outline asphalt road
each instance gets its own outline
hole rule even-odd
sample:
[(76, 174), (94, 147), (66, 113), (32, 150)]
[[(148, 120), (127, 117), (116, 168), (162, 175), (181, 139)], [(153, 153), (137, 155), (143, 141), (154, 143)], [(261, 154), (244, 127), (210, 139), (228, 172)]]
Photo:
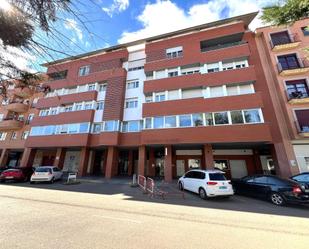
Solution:
[(156, 198), (152, 199), (142, 194), (140, 190), (126, 185), (89, 183), (67, 186), (57, 183), (53, 185), (33, 185), (24, 184), (0, 184), (0, 248), (55, 248), (59, 249), (68, 248), (157, 248), (212, 248), (221, 249), (241, 248), (252, 249), (257, 248), (286, 249), (309, 248), (309, 207), (276, 207), (267, 202), (236, 196), (229, 200), (224, 199), (205, 201), (200, 200), (197, 196), (187, 193), (184, 201), (178, 196), (168, 197), (166, 201)]

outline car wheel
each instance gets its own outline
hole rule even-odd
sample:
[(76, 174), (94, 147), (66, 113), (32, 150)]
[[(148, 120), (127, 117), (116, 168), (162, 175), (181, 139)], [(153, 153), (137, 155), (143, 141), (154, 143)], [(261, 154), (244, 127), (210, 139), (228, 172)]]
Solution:
[(184, 190), (183, 185), (182, 181), (181, 183), (180, 181), (178, 185), (179, 190), (183, 191)]
[(203, 190), (205, 189), (201, 187), (199, 190), (199, 195), (201, 199), (207, 199), (207, 195), (205, 190)]
[(278, 206), (281, 206), (285, 204), (285, 201), (283, 197), (280, 193), (274, 192), (272, 192), (270, 196), (270, 199), (272, 203)]
[(50, 180), (50, 183), (54, 183), (55, 180), (54, 177)]
[(34, 184), (34, 181), (30, 181), (30, 184)]

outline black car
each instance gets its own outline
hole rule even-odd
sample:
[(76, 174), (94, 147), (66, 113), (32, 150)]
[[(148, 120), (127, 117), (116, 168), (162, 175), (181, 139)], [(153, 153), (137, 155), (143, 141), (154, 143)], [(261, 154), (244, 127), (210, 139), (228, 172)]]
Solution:
[(309, 172), (304, 172), (306, 173), (302, 173), (291, 177), (291, 179), (305, 185), (309, 190)]
[(232, 181), (235, 193), (238, 194), (243, 195), (270, 200), (273, 204), (280, 206), (288, 202), (291, 203), (309, 203), (309, 189), (306, 189), (304, 186), (297, 182), (289, 179), (284, 179), (277, 176), (271, 175), (254, 175), (252, 176), (247, 176), (240, 179)]

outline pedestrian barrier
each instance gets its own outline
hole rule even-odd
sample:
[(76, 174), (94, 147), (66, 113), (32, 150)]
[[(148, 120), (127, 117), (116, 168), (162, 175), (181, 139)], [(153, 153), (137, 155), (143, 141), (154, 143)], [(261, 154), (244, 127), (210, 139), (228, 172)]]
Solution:
[(153, 197), (154, 195), (154, 191), (155, 183), (153, 179), (148, 177), (147, 180), (146, 185), (146, 189), (150, 196)]
[(77, 180), (77, 173), (68, 173), (67, 182), (67, 183), (76, 182)]
[(143, 175), (138, 175), (138, 183), (139, 187), (144, 191), (145, 194), (147, 192), (146, 187), (146, 177), (142, 176)]

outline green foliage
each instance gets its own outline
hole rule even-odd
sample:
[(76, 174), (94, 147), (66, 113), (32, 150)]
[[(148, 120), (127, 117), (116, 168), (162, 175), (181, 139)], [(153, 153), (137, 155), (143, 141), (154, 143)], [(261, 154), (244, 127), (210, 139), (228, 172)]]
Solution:
[(304, 18), (309, 17), (309, 0), (287, 0), (283, 1), (284, 4), (277, 3), (277, 4), (269, 6), (263, 8), (263, 12), (261, 18), (264, 23), (269, 23), (272, 25), (277, 25), (275, 26), (284, 25), (289, 25), (300, 19)]

